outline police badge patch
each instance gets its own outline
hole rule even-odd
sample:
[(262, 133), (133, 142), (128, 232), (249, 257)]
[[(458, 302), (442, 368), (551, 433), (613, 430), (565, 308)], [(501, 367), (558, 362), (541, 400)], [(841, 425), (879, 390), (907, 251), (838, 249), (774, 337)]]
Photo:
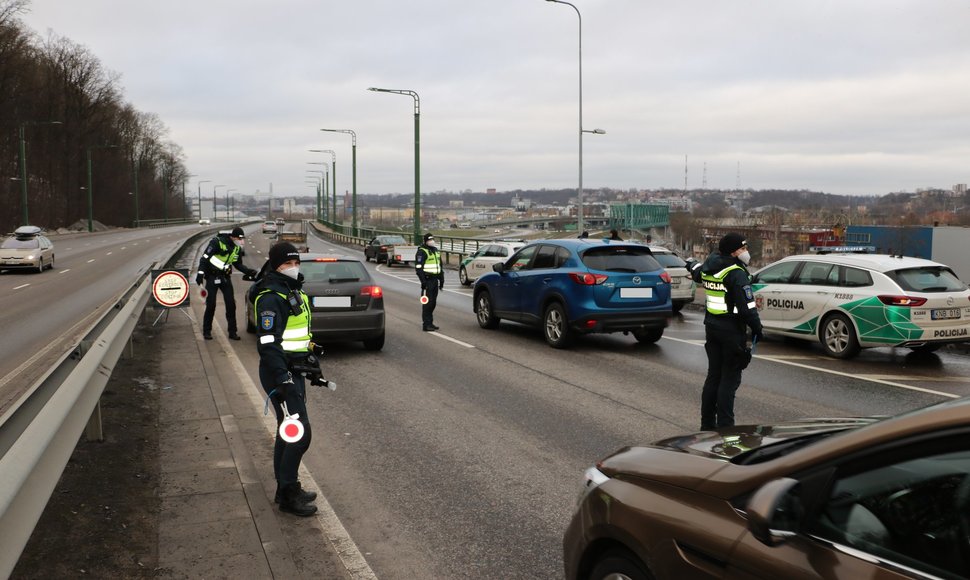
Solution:
[(753, 293), (751, 287), (746, 285), (743, 288), (746, 299), (749, 302), (754, 299)]
[(265, 311), (260, 314), (260, 328), (265, 331), (272, 330), (274, 326), (275, 322), (275, 313), (271, 311)]

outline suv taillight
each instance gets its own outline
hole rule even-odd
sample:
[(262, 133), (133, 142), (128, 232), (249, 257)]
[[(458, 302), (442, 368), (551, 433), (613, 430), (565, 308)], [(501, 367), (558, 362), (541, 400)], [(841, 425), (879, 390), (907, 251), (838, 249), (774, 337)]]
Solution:
[(894, 295), (879, 295), (878, 298), (883, 304), (891, 306), (914, 307), (918, 307), (924, 305), (928, 299), (924, 298)]
[(575, 282), (582, 285), (597, 285), (601, 284), (607, 280), (608, 276), (599, 274), (569, 272), (569, 277)]
[(660, 279), (664, 282), (669, 284), (672, 283), (672, 279), (669, 274), (665, 271), (660, 274)]

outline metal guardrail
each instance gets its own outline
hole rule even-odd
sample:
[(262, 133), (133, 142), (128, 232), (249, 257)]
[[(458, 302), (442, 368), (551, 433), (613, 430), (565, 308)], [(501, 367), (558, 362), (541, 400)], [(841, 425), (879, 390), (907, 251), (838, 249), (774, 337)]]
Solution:
[[(450, 255), (456, 255), (459, 261), (463, 258), (477, 251), (483, 246), (498, 241), (504, 241), (497, 239), (486, 239), (455, 237), (443, 236), (436, 234), (435, 238), (438, 242), (439, 251), (444, 255), (446, 264), (450, 263)], [(314, 231), (329, 238), (333, 241), (341, 244), (364, 247), (373, 236), (363, 237), (357, 237), (339, 232), (323, 230), (318, 227), (319, 223), (311, 222), (314, 226)], [(412, 235), (392, 231), (366, 230), (375, 235), (401, 235), (410, 242)], [(321, 224), (329, 228), (331, 224)]]
[(201, 232), (188, 239), (165, 259), (155, 263), (139, 273), (135, 282), (116, 299), (113, 305), (90, 329), (79, 344), (66, 353), (29, 389), (27, 393), (0, 417), (0, 552), (0, 578), (8, 578), (14, 568), (83, 432), (88, 429), (89, 438), (100, 438), (100, 396), (148, 301), (151, 270), (167, 264), (185, 248), (207, 233)]

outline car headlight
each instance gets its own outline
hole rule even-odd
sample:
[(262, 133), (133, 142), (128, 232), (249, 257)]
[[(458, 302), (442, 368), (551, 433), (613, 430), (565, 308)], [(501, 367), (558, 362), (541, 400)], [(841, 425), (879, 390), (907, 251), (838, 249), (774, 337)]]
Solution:
[(577, 498), (577, 505), (581, 504), (584, 499), (595, 489), (610, 479), (609, 477), (604, 474), (595, 466), (594, 466), (587, 469), (584, 474), (583, 485), (581, 490)]

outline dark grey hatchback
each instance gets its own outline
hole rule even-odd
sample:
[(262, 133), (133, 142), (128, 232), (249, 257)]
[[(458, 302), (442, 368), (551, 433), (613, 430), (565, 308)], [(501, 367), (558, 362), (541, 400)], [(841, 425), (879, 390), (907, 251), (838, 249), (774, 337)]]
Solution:
[[(311, 307), (311, 331), (314, 342), (338, 342), (361, 341), (367, 350), (381, 350), (385, 340), (385, 317), (382, 288), (376, 284), (361, 261), (351, 257), (309, 253), (300, 254), (300, 271), (304, 278), (303, 290), (308, 296)], [(254, 298), (253, 291), (258, 285), (254, 283), (247, 295), (247, 331), (252, 332), (256, 331), (252, 308)]]
[(579, 334), (629, 332), (640, 342), (653, 343), (660, 339), (672, 315), (670, 277), (653, 256), (649, 248), (641, 244), (603, 240), (570, 239), (537, 241), (520, 249), (505, 262), (493, 265), (493, 271), (482, 276), (475, 283), (473, 294), (473, 309), (482, 328), (495, 329), (502, 318), (542, 328), (547, 343), (554, 348), (565, 348)]

